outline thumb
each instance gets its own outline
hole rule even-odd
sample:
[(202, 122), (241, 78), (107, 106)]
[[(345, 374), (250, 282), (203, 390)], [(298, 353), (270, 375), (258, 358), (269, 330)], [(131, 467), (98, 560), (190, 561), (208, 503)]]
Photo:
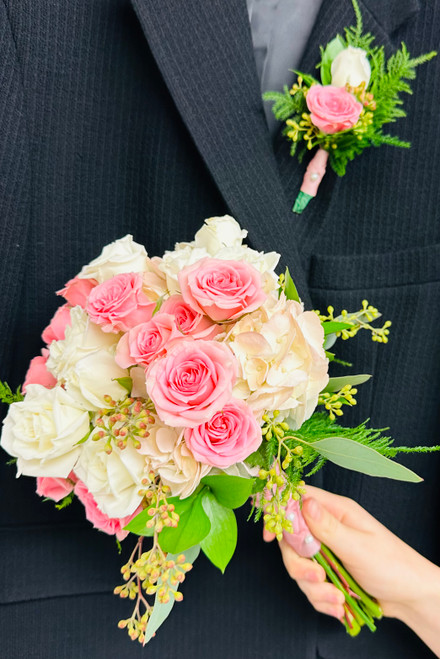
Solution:
[(302, 510), (303, 515), (313, 535), (333, 550), (343, 559), (350, 547), (355, 545), (359, 540), (359, 533), (357, 530), (345, 525), (329, 512), (323, 505), (313, 498), (309, 498), (305, 500)]

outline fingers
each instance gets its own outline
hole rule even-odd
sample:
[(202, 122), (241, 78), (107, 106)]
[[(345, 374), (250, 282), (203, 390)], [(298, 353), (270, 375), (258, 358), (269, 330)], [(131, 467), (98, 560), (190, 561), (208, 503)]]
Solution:
[(365, 533), (342, 522), (336, 517), (323, 505), (314, 498), (307, 498), (304, 503), (302, 512), (312, 534), (333, 550), (343, 559), (351, 547), (356, 546), (362, 546), (365, 537)]
[(350, 498), (334, 494), (313, 486), (306, 485), (306, 489), (305, 499), (309, 497), (313, 498), (320, 503), (339, 521), (345, 525), (360, 530), (368, 531), (376, 521), (369, 513), (358, 504)]
[(326, 577), (322, 567), (309, 559), (301, 557), (282, 539), (279, 544), (282, 553), (283, 561), (287, 571), (292, 579), (296, 580), (298, 585), (303, 592), (317, 611), (333, 616), (339, 619), (343, 617), (343, 603), (345, 599), (343, 594), (332, 584), (325, 581)]
[(282, 539), (279, 544), (282, 555), (283, 561), (287, 571), (291, 578), (297, 581), (304, 580), (314, 582), (324, 582), (326, 577), (324, 570), (321, 566), (309, 559), (301, 557)]
[(270, 542), (274, 540), (276, 536), (275, 534), (270, 532), (264, 528), (263, 529), (263, 540), (266, 542)]
[(343, 606), (345, 599), (343, 593), (336, 588), (333, 584), (327, 582), (323, 583), (313, 583), (306, 581), (298, 581), (298, 585), (314, 608), (319, 612), (341, 619), (344, 614)]

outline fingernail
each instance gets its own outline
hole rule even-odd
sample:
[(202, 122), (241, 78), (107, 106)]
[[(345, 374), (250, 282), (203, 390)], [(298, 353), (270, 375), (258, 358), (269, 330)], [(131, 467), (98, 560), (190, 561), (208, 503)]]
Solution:
[(316, 521), (319, 521), (321, 517), (321, 507), (315, 499), (308, 499), (305, 503), (306, 510), (305, 511), (309, 517)]

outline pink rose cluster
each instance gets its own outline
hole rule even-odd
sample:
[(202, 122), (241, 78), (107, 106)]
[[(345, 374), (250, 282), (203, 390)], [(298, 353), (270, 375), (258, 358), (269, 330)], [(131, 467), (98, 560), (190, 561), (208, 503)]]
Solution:
[[(81, 358), (89, 352), (108, 345), (119, 377), (123, 369), (129, 378), (132, 366), (136, 369), (136, 392), (139, 384), (139, 372), (144, 372), (145, 389), (142, 397), (148, 396), (154, 404), (157, 422), (170, 429), (173, 437), (180, 438), (174, 447), (164, 448), (161, 443), (139, 451), (146, 463), (158, 462), (171, 481), (179, 483), (187, 472), (194, 481), (212, 467), (225, 468), (243, 460), (261, 444), (261, 430), (252, 410), (244, 401), (234, 398), (233, 390), (238, 374), (238, 360), (224, 340), (228, 328), (242, 317), (259, 309), (266, 300), (261, 273), (248, 262), (204, 257), (180, 269), (177, 292), (170, 294), (160, 270), (160, 259), (146, 261), (140, 249), (131, 261), (138, 268), (136, 272), (121, 272), (121, 259), (125, 262), (127, 255), (123, 249), (116, 256), (102, 257), (85, 268), (57, 293), (66, 299), (42, 334), (47, 348), (30, 362), (23, 390), (29, 385), (39, 384), (48, 389), (66, 384), (57, 380), (58, 372), (47, 370), (54, 362), (62, 368), (76, 368), (75, 377), (81, 376)], [(101, 509), (87, 483), (78, 480), (72, 471), (68, 478), (38, 476), (37, 493), (59, 501), (73, 492), (85, 506), (87, 519), (96, 527), (121, 539), (127, 534), (123, 529), (129, 518), (113, 518)], [(89, 344), (77, 341), (78, 332), (88, 332), (88, 326), (94, 327)], [(74, 307), (82, 307), (83, 316), (70, 313)], [(80, 327), (78, 320), (85, 315), (89, 322)], [(65, 367), (59, 354), (69, 353)], [(85, 459), (81, 448), (79, 462)], [(111, 368), (104, 373), (111, 378)]]

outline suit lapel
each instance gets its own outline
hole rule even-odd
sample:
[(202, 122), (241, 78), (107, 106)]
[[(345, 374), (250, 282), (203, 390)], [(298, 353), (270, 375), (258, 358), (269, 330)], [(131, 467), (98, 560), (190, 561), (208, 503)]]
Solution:
[[(293, 273), (303, 297), (307, 298), (306, 284), (297, 245), (306, 256), (309, 252), (306, 245), (321, 227), (342, 181), (330, 173), (324, 179), (318, 199), (311, 204), (303, 216), (294, 216), (290, 209), (300, 185), (305, 167), (288, 156), (288, 145), (280, 139), (276, 154), (283, 178), (282, 183), (264, 117), (259, 84), (254, 61), (251, 36), (245, 0), (184, 0), (131, 0), (143, 30), (174, 101), (231, 212), (249, 231), (249, 241), (255, 248), (279, 251)], [(355, 23), (351, 0), (324, 0), (301, 64), (302, 71), (313, 71), (319, 59), (319, 46), (326, 43), (345, 27)], [(389, 34), (418, 10), (418, 0), (362, 0), (361, 5), (365, 28), (375, 35), (378, 43), (389, 45)]]
[(280, 251), (294, 275), (302, 295), (306, 297), (306, 287), (296, 248), (296, 241), (290, 240), (295, 220), (291, 213), (282, 187), (262, 105), (260, 88), (255, 66), (249, 23), (245, 0), (228, 0), (227, 4), (220, 0), (131, 0), (149, 44), (175, 103), (231, 212), (249, 232), (249, 241), (256, 249)]

